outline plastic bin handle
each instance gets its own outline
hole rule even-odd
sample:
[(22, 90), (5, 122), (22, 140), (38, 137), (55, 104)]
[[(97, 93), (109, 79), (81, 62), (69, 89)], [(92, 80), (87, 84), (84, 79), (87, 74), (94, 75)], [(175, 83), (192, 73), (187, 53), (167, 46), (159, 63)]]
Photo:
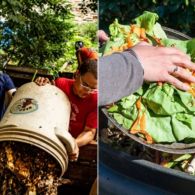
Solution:
[(68, 131), (64, 130), (63, 131), (56, 127), (55, 128), (55, 134), (65, 146), (68, 153), (69, 154), (73, 153), (74, 149), (75, 151), (76, 146), (76, 142), (74, 138), (72, 136)]

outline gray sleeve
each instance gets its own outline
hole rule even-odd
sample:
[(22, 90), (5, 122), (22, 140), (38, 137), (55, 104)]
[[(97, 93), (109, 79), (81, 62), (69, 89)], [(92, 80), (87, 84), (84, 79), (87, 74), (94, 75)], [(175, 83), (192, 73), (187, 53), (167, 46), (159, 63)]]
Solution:
[(137, 90), (143, 83), (143, 70), (142, 66), (135, 56), (130, 53), (129, 51), (124, 51), (126, 52), (112, 54), (112, 55), (99, 58), (99, 104), (100, 106), (112, 103), (119, 100), (120, 99), (131, 94)]

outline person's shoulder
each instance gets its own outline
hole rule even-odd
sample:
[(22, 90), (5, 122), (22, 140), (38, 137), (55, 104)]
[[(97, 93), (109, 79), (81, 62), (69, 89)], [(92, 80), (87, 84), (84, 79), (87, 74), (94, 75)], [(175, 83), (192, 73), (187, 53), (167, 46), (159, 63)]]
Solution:
[(1, 81), (2, 79), (4, 83), (12, 83), (12, 80), (8, 74), (4, 73), (0, 73)]
[(56, 79), (55, 82), (56, 85), (63, 85), (73, 83), (73, 79), (71, 79), (59, 77), (59, 78)]
[(92, 93), (89, 98), (89, 101), (94, 104), (96, 105), (97, 103), (98, 94), (96, 93)]
[(10, 76), (8, 74), (1, 72), (0, 73), (0, 77), (6, 81), (7, 79), (8, 81), (11, 80)]
[(0, 76), (1, 85), (3, 85), (5, 89), (6, 90), (15, 89), (15, 86), (10, 76), (9, 75), (5, 73), (1, 73)]

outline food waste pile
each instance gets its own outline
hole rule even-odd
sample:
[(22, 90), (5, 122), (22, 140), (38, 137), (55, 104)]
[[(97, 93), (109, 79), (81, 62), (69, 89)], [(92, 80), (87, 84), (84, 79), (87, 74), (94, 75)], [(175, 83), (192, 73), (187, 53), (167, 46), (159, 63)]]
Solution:
[(36, 195), (34, 194), (41, 195), (57, 195), (57, 187), (68, 181), (57, 177), (61, 174), (61, 170), (55, 159), (50, 155), (44, 151), (32, 145), (18, 142), (10, 142), (0, 142), (0, 194), (3, 195), (24, 195), (22, 194), (29, 195)]
[[(140, 141), (144, 141), (148, 144), (165, 144), (170, 146), (170, 148), (176, 143), (179, 148), (185, 144), (185, 148), (189, 147), (189, 144), (195, 144), (195, 83), (181, 78), (181, 81), (188, 85), (190, 89), (187, 91), (183, 91), (168, 83), (164, 82), (144, 82), (140, 88), (132, 94), (130, 94), (116, 102), (107, 109), (109, 116), (113, 118), (128, 134), (136, 136)], [(109, 27), (109, 39), (99, 50), (100, 56), (104, 56), (109, 55), (115, 52), (128, 52), (125, 50), (131, 48), (137, 44), (144, 41), (145, 44), (152, 45), (156, 47), (172, 47), (181, 51), (188, 55), (191, 61), (195, 62), (195, 39), (181, 40), (178, 37), (186, 39), (185, 35), (175, 31), (168, 31), (163, 28), (158, 21), (159, 17), (156, 13), (145, 11), (141, 15), (132, 20), (129, 24), (120, 24), (117, 18)], [(195, 77), (195, 71), (193, 70), (185, 69), (190, 75)]]

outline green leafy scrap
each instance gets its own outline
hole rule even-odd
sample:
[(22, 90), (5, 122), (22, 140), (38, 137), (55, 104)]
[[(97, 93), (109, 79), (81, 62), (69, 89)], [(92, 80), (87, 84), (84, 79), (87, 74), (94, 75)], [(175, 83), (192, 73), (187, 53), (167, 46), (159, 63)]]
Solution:
[[(136, 120), (138, 116), (138, 110), (136, 106), (136, 103), (139, 98), (141, 98), (141, 102), (142, 114), (144, 113), (146, 117), (146, 130), (153, 139), (155, 143), (175, 143), (173, 142), (191, 143), (195, 142), (195, 97), (191, 93), (182, 91), (176, 88), (169, 84), (165, 83), (161, 85), (154, 83), (149, 84), (145, 83), (144, 85), (133, 94), (127, 97), (123, 98), (119, 101), (112, 107), (108, 111), (113, 117), (117, 122), (129, 131)], [(168, 39), (160, 24), (156, 23), (158, 19), (157, 14), (149, 12), (145, 12), (140, 16), (133, 21), (141, 27), (145, 28), (147, 33), (152, 36), (159, 38), (161, 38), (161, 42), (164, 46), (169, 47), (174, 47), (179, 49), (191, 56), (192, 60), (195, 59), (195, 39), (185, 41), (172, 39)], [(117, 20), (110, 30), (114, 31), (110, 34), (113, 35), (115, 40), (117, 40), (117, 37), (125, 37), (126, 27), (123, 33), (121, 30), (122, 24), (121, 26)], [(169, 165), (173, 167), (174, 162)], [(110, 49), (112, 45), (110, 41), (110, 46)], [(116, 42), (113, 44), (117, 44)]]

